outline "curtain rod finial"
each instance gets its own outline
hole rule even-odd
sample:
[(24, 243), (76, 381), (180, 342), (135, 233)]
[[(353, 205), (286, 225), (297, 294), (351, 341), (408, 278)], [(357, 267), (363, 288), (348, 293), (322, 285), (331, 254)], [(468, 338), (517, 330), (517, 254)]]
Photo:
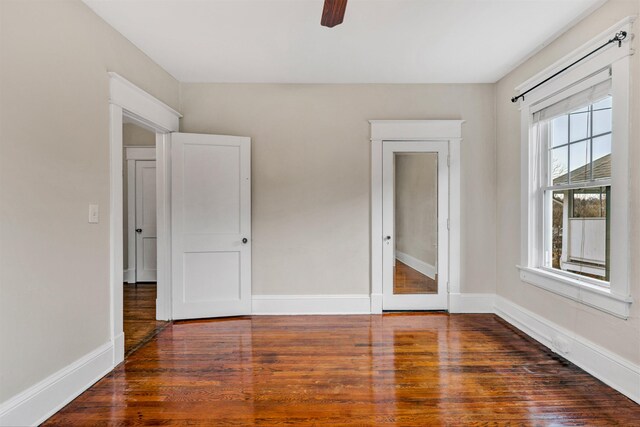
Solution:
[(615, 34), (614, 38), (609, 41), (612, 42), (616, 42), (617, 40), (618, 46), (619, 47), (621, 47), (622, 42), (627, 36), (627, 32), (622, 30)]

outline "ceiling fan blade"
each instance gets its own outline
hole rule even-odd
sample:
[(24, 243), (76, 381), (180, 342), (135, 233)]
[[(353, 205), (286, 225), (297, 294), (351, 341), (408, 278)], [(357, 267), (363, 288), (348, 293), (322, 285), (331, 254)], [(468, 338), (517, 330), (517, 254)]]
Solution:
[(347, 3), (347, 0), (325, 0), (322, 14), (321, 23), (322, 26), (330, 27), (330, 28), (340, 24), (343, 22), (345, 12)]

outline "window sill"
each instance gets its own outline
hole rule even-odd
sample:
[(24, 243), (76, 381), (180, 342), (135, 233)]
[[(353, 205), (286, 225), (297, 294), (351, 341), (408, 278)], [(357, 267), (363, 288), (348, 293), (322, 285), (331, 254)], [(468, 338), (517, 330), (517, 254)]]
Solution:
[(629, 309), (632, 302), (631, 298), (618, 295), (613, 293), (609, 290), (584, 282), (545, 270), (538, 268), (534, 268), (518, 266), (520, 273), (520, 278), (522, 281), (554, 293), (597, 309), (623, 319), (627, 319), (629, 315)]

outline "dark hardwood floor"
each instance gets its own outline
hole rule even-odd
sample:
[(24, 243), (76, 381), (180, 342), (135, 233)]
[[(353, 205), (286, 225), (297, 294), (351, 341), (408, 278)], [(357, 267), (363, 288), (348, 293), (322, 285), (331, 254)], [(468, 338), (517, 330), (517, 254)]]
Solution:
[(394, 268), (394, 294), (433, 294), (438, 292), (437, 285), (437, 274), (434, 280), (396, 259), (396, 264)]
[(137, 285), (124, 283), (123, 288), (123, 327), (125, 335), (125, 355), (128, 355), (151, 338), (166, 326), (167, 322), (156, 320), (156, 302), (157, 288), (155, 283), (138, 283)]
[(45, 425), (187, 425), (340, 426), (349, 425), (456, 426), (465, 425), (488, 426), (561, 426), (636, 426), (640, 425), (640, 406), (506, 324), (495, 315), (470, 314), (462, 315), (402, 313), (398, 314), (339, 316), (263, 316), (180, 322), (174, 322), (127, 358), (125, 362), (51, 418)]

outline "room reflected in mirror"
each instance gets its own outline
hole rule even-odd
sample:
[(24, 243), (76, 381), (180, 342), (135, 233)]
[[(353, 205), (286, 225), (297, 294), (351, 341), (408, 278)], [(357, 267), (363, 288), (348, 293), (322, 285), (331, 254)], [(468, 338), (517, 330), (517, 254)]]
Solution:
[(436, 294), (438, 290), (437, 258), (438, 246), (437, 226), (438, 222), (437, 190), (438, 186), (437, 162), (438, 153), (396, 153), (394, 158), (395, 194), (394, 206), (395, 218), (394, 225), (395, 231), (394, 294)]

